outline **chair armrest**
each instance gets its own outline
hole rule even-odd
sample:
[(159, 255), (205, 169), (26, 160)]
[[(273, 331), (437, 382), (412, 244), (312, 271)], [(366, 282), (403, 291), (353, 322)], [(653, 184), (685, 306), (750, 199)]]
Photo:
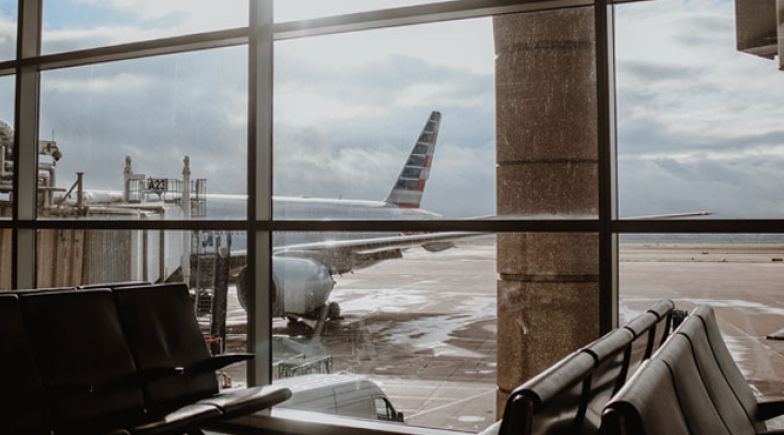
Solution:
[(756, 418), (759, 421), (767, 420), (784, 414), (784, 397), (780, 396), (767, 396), (758, 400), (758, 406)]
[(209, 371), (215, 371), (223, 368), (229, 365), (236, 363), (250, 360), (255, 358), (255, 354), (249, 353), (233, 353), (231, 354), (225, 354), (217, 355), (205, 360), (199, 362), (187, 368), (186, 371), (190, 372)]

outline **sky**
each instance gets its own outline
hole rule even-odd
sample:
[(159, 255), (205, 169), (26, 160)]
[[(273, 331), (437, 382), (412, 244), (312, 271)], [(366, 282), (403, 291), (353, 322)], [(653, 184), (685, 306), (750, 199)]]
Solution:
[[(283, 195), (380, 200), (387, 195), (431, 109), (443, 112), (441, 132), (422, 207), (453, 217), (492, 214), (495, 209), (495, 103), (493, 26), (489, 18), (282, 41), (275, 44), (274, 159), (274, 192)], [(617, 38), (620, 209), (623, 216), (710, 209), (719, 217), (780, 217), (784, 211), (784, 125), (784, 76), (774, 62), (735, 51), (734, 2), (726, 0), (659, 0), (619, 6), (616, 12)], [(245, 193), (247, 51), (244, 46), (44, 72), (41, 81), (41, 139), (55, 138), (65, 157), (58, 163), (58, 184), (70, 185), (76, 171), (85, 170), (88, 189), (121, 189), (123, 156), (132, 155), (136, 171), (152, 176), (179, 177), (182, 155), (190, 154), (193, 177), (207, 178), (209, 193)], [(215, 1), (140, 0), (45, 0), (43, 52), (53, 52), (240, 26), (247, 20), (247, 0)], [(305, 19), (327, 14), (423, 3), (415, 0), (343, 1), (288, 0), (276, 4), (276, 21)], [(14, 51), (15, 2), (0, 0), (0, 57), (8, 58)], [(13, 78), (0, 78), (0, 118), (12, 124)]]

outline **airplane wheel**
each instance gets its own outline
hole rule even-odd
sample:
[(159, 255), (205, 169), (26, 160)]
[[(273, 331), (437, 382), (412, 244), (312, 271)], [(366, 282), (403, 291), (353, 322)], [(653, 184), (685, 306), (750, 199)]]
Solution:
[(331, 320), (338, 320), (342, 319), (341, 314), (341, 310), (340, 305), (336, 302), (329, 302), (328, 307), (327, 317)]

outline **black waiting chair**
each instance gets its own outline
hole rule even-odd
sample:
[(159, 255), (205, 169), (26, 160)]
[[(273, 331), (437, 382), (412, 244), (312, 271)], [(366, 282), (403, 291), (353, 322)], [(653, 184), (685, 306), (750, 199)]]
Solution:
[(211, 356), (199, 328), (185, 284), (157, 284), (143, 286), (118, 288), (113, 290), (125, 333), (136, 364), (141, 370), (170, 371), (173, 375), (150, 382), (144, 388), (145, 396), (152, 409), (163, 411), (189, 403), (197, 402), (218, 407), (225, 418), (229, 418), (268, 408), (289, 398), (291, 394), (288, 389), (271, 386), (248, 388), (239, 391), (220, 394), (214, 371), (231, 364), (251, 359), (253, 354), (230, 354)]
[(582, 349), (595, 359), (595, 366), (588, 385), (583, 390), (581, 409), (585, 409), (582, 424), (582, 433), (595, 434), (601, 425), (601, 415), (605, 405), (610, 399), (624, 384), (630, 363), (630, 351), (635, 336), (626, 328), (617, 328)]
[(506, 401), (503, 418), (498, 433), (504, 435), (542, 433), (579, 433), (582, 425), (580, 415), (584, 414), (584, 409), (580, 409), (585, 379), (589, 379), (596, 363), (595, 358), (587, 352), (577, 351), (564, 358), (557, 363), (515, 389)]
[(608, 405), (603, 415), (602, 430), (606, 435), (625, 434), (706, 434), (729, 435), (784, 434), (784, 431), (765, 431), (764, 420), (784, 413), (784, 402), (758, 402), (754, 397), (750, 388), (732, 359), (719, 332), (712, 309), (700, 306), (677, 330), (612, 400)]
[(80, 290), (101, 289), (107, 288), (112, 289), (123, 287), (127, 287), (148, 285), (152, 284), (148, 281), (119, 281), (121, 282), (99, 283), (81, 285), (77, 288)]
[(669, 333), (666, 329), (671, 325), (669, 319), (675, 304), (668, 300), (658, 303), (623, 326), (610, 332), (578, 351), (568, 356), (514, 390), (507, 401), (500, 424), (489, 427), (484, 433), (518, 434), (597, 434), (602, 422), (602, 411), (611, 397), (621, 389), (630, 373), (634, 372), (642, 360), (649, 357), (660, 337)]
[(0, 349), (0, 373), (4, 373), (0, 391), (0, 432), (23, 435), (41, 435), (48, 434), (50, 430), (46, 391), (26, 335), (19, 299), (15, 294), (1, 294), (0, 299)]
[(126, 342), (112, 293), (108, 290), (88, 290), (80, 292), (68, 291), (25, 295), (20, 298), (25, 327), (40, 373), (49, 395), (51, 426), (57, 434), (121, 433), (148, 434), (181, 433), (199, 426), (221, 415), (217, 407), (201, 404), (187, 404), (183, 407), (162, 412), (150, 409), (146, 404), (141, 386), (148, 381), (146, 374), (139, 371)]

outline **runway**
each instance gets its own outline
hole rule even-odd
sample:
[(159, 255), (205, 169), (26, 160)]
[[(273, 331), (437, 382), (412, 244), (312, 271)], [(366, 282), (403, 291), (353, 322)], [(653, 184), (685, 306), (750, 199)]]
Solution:
[[(332, 298), (342, 305), (344, 320), (328, 323), (324, 337), (295, 337), (312, 355), (332, 355), (334, 372), (347, 372), (367, 376), (380, 384), (396, 408), (404, 413), (408, 424), (463, 430), (477, 432), (494, 421), (495, 411), (496, 297), (495, 244), (491, 242), (465, 243), (441, 253), (430, 253), (420, 249), (408, 250), (402, 259), (388, 261), (338, 278)], [(697, 304), (709, 303), (715, 307), (731, 352), (756, 391), (762, 395), (784, 395), (784, 341), (765, 340), (765, 335), (784, 327), (784, 264), (776, 259), (784, 257), (784, 246), (775, 244), (729, 245), (717, 243), (695, 244), (622, 243), (619, 267), (621, 322), (661, 298), (672, 298), (680, 309), (691, 309)], [(241, 332), (244, 314), (230, 294), (230, 321), (235, 332)], [(282, 320), (275, 320), (273, 333), (294, 336), (307, 333), (307, 328), (291, 328)], [(244, 337), (236, 335), (229, 345), (240, 347), (244, 344)], [(235, 381), (243, 378), (241, 370), (234, 369)], [(277, 360), (287, 356), (279, 353), (272, 359)]]

